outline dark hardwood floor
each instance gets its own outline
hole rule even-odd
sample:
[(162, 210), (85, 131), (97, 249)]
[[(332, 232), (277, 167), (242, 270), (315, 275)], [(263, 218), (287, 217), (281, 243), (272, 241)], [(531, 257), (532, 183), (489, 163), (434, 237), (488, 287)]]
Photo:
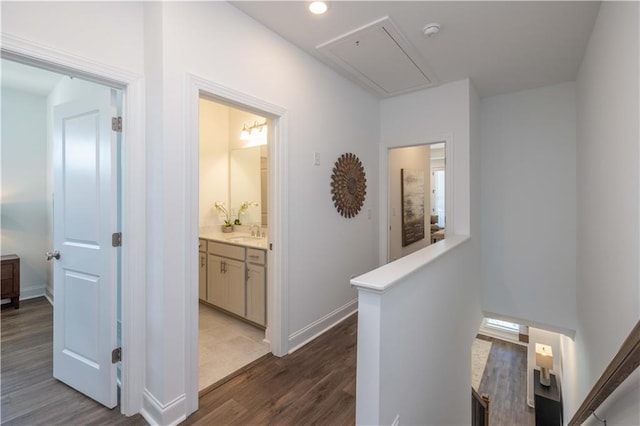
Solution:
[(200, 396), (200, 409), (186, 420), (182, 425), (263, 425), (268, 424), (291, 425), (351, 425), (355, 423), (355, 391), (356, 369), (357, 315), (354, 315), (326, 333), (292, 354), (281, 358), (272, 356), (208, 393)]
[(535, 422), (534, 410), (527, 405), (526, 394), (526, 381), (527, 349), (523, 346), (493, 338), (479, 335), (478, 338), (493, 342), (483, 376), (478, 391), (480, 395), (485, 394), (489, 395), (489, 426), (533, 426)]
[(139, 415), (128, 417), (121, 415), (119, 407), (110, 410), (53, 378), (52, 373), (53, 319), (53, 308), (44, 297), (30, 300), (21, 301), (19, 309), (3, 308), (0, 316), (1, 346), (0, 355), (1, 407), (0, 418), (3, 425), (86, 425), (90, 424), (129, 425), (147, 425), (146, 421)]
[[(184, 421), (182, 425), (351, 425), (355, 423), (355, 404), (357, 317), (356, 314), (294, 353), (282, 358), (270, 356), (200, 397), (200, 409)], [(52, 307), (44, 298), (22, 301), (19, 309), (2, 309), (0, 326), (1, 332), (0, 374), (1, 386), (1, 417), (2, 425), (147, 425), (140, 415), (129, 417), (122, 416), (117, 408), (110, 410), (52, 378)], [(487, 393), (490, 397), (490, 426), (510, 425), (527, 426), (535, 424), (533, 410), (526, 405), (526, 348), (513, 344), (494, 340), (479, 390), (480, 394)]]

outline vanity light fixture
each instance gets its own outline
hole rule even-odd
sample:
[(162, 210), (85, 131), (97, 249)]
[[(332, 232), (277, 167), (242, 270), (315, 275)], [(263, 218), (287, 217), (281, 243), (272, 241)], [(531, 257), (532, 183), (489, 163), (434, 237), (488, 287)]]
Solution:
[(240, 139), (243, 140), (249, 140), (250, 136), (250, 133), (248, 128), (247, 127), (246, 123), (245, 123), (242, 130), (240, 134)]
[(314, 14), (319, 15), (323, 14), (328, 10), (328, 6), (327, 2), (323, 1), (312, 1), (308, 6), (309, 11)]
[(240, 139), (243, 140), (266, 139), (267, 135), (267, 122), (259, 123), (256, 120), (253, 125), (248, 127), (245, 122), (242, 130), (240, 134)]

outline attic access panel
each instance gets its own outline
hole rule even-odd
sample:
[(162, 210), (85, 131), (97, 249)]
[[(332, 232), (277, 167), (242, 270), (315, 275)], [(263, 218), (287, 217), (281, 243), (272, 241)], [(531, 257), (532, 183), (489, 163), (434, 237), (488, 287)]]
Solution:
[(387, 97), (433, 86), (437, 82), (419, 54), (400, 33), (388, 16), (381, 19), (320, 45), (316, 49), (358, 82), (373, 90), (378, 94)]

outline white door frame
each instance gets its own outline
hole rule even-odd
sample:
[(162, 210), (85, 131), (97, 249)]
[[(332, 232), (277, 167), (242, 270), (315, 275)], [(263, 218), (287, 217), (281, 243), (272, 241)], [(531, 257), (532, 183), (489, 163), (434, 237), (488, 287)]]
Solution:
[(389, 146), (380, 145), (380, 161), (379, 165), (380, 177), (379, 181), (381, 194), (379, 215), (380, 219), (379, 229), (380, 233), (379, 260), (380, 264), (386, 264), (390, 262), (389, 243), (389, 202), (391, 189), (389, 183), (389, 152), (393, 149), (428, 145), (445, 142), (445, 218), (447, 225), (445, 229), (445, 235), (456, 235), (454, 216), (455, 208), (453, 204), (454, 196), (454, 139), (452, 134), (443, 134), (427, 137), (414, 143), (401, 143), (397, 145)]
[(249, 95), (188, 73), (186, 84), (186, 104), (185, 192), (186, 207), (185, 246), (191, 249), (185, 251), (185, 263), (187, 267), (185, 309), (187, 317), (185, 322), (186, 350), (185, 368), (186, 374), (186, 392), (187, 412), (192, 413), (198, 409), (198, 233), (199, 140), (198, 123), (199, 99), (201, 95), (229, 104), (234, 104), (271, 119), (270, 140), (268, 146), (269, 194), (268, 211), (269, 223), (268, 230), (271, 249), (268, 255), (267, 300), (267, 338), (270, 342), (272, 354), (282, 356), (288, 353), (288, 297), (287, 250), (286, 243), (288, 235), (287, 215), (288, 209), (287, 172), (287, 126), (288, 114), (286, 109)]
[(83, 57), (69, 54), (51, 47), (42, 45), (2, 32), (0, 53), (3, 58), (64, 74), (71, 75), (124, 91), (122, 146), (121, 160), (122, 172), (122, 231), (123, 235), (121, 273), (122, 293), (122, 348), (121, 412), (127, 416), (141, 412), (144, 383), (145, 335), (145, 296), (146, 234), (145, 230), (146, 192), (145, 188), (146, 172), (144, 125), (144, 81), (141, 75), (124, 70)]

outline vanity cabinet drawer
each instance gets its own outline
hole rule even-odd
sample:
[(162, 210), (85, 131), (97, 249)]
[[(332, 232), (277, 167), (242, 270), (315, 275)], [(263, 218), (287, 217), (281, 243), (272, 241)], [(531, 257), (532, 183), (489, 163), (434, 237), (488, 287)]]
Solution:
[(199, 239), (199, 252), (206, 252), (207, 250), (207, 241), (203, 239)]
[(247, 248), (247, 261), (251, 263), (263, 265), (265, 264), (265, 251), (263, 250), (259, 250), (255, 249)]
[(243, 261), (245, 260), (245, 248), (240, 246), (231, 245), (212, 241), (208, 241), (208, 253), (220, 256)]

